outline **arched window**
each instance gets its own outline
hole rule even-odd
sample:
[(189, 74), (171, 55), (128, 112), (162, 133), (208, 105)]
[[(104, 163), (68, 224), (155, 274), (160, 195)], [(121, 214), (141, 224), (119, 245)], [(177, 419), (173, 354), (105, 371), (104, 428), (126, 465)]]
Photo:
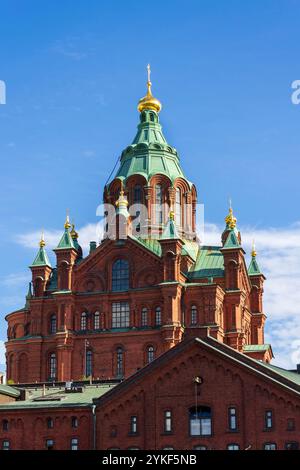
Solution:
[(49, 357), (49, 376), (52, 381), (56, 380), (57, 374), (57, 362), (56, 355), (55, 353), (51, 353)]
[(191, 436), (210, 436), (212, 432), (212, 417), (211, 408), (206, 406), (198, 406), (197, 408), (193, 407), (189, 409), (190, 433)]
[(163, 222), (163, 205), (162, 207), (163, 201), (162, 186), (160, 185), (156, 185), (155, 188), (155, 218), (156, 224), (161, 225)]
[(146, 308), (142, 308), (141, 317), (141, 326), (144, 327), (148, 326), (148, 309)]
[(86, 330), (87, 328), (87, 313), (85, 312), (84, 311), (81, 315), (80, 329), (82, 330)]
[(2, 430), (4, 431), (8, 431), (9, 429), (9, 423), (7, 419), (4, 419), (2, 422)]
[(124, 373), (124, 354), (123, 349), (122, 347), (118, 347), (116, 351), (116, 360), (117, 358), (116, 365), (116, 376), (119, 377), (123, 377)]
[(50, 318), (50, 334), (56, 334), (57, 330), (57, 319), (55, 314), (52, 314)]
[(147, 349), (147, 363), (149, 363), (153, 361), (154, 359), (154, 348), (153, 346), (149, 346)]
[(198, 315), (197, 308), (194, 304), (191, 308), (191, 325), (196, 325), (198, 322)]
[(97, 310), (94, 314), (94, 329), (96, 330), (100, 329), (100, 314)]
[(73, 428), (77, 428), (78, 426), (78, 418), (76, 416), (72, 416), (71, 421), (71, 427)]
[(127, 261), (123, 259), (119, 259), (113, 264), (112, 273), (112, 291), (127, 291), (129, 288), (129, 266), (128, 261)]
[(175, 221), (177, 226), (181, 226), (182, 225), (182, 221), (181, 204), (181, 190), (180, 188), (176, 188), (176, 192), (175, 209)]
[(91, 350), (88, 350), (86, 353), (86, 362), (85, 373), (86, 377), (89, 377), (93, 375), (93, 371), (92, 362), (93, 355)]
[(140, 185), (135, 185), (134, 189), (133, 200), (134, 203), (140, 203), (142, 198), (142, 190)]
[(47, 419), (47, 427), (48, 429), (52, 429), (54, 426), (54, 422), (52, 418), (50, 417), (48, 418)]
[(156, 307), (155, 312), (155, 324), (156, 326), (160, 326), (161, 324), (161, 309), (160, 307)]

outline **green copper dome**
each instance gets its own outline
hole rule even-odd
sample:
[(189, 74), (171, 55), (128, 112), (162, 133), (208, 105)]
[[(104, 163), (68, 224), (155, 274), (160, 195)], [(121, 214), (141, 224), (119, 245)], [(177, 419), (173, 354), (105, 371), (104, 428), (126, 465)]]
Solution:
[(179, 157), (175, 148), (168, 144), (163, 134), (159, 120), (158, 113), (152, 110), (144, 110), (140, 115), (140, 122), (137, 133), (131, 145), (126, 148), (122, 153), (120, 161), (120, 167), (115, 177), (124, 181), (133, 175), (138, 174), (143, 175), (148, 182), (154, 174), (159, 174), (166, 175), (170, 179), (172, 183), (178, 178), (182, 178), (186, 179), (180, 166)]

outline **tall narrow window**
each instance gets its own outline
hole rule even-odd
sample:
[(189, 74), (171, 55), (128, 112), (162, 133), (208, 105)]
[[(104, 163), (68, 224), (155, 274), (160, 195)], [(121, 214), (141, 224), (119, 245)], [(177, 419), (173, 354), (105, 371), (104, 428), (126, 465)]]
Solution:
[(162, 205), (163, 203), (162, 186), (160, 185), (156, 185), (155, 188), (155, 211), (156, 217), (155, 215), (156, 224), (161, 225), (163, 222), (163, 209)]
[(78, 418), (76, 416), (72, 416), (71, 421), (71, 427), (74, 428), (78, 428)]
[(146, 327), (148, 324), (148, 312), (147, 308), (143, 308), (141, 314), (141, 325), (142, 327)]
[(2, 445), (2, 450), (10, 450), (10, 442), (7, 440), (3, 440)]
[(87, 329), (87, 314), (88, 313), (84, 312), (81, 314), (81, 318), (80, 329), (83, 331)]
[(166, 410), (164, 413), (164, 432), (168, 433), (172, 432), (172, 412), (170, 410)]
[(124, 373), (124, 356), (123, 349), (120, 347), (118, 347), (116, 353), (117, 357), (116, 372), (117, 377), (123, 377)]
[(198, 322), (198, 315), (197, 308), (194, 304), (191, 308), (191, 325), (196, 325)]
[(51, 353), (49, 359), (49, 372), (50, 380), (54, 381), (55, 379), (56, 381), (57, 371), (57, 364), (56, 355), (55, 353)]
[(155, 310), (155, 324), (156, 326), (160, 326), (162, 321), (161, 316), (161, 308), (159, 307), (158, 306)]
[(130, 311), (128, 302), (115, 302), (113, 303), (112, 304), (112, 328), (128, 328), (130, 325)]
[(271, 410), (267, 410), (265, 413), (265, 428), (268, 429), (272, 429), (273, 425), (273, 412)]
[(212, 431), (212, 423), (211, 408), (206, 406), (201, 406), (199, 407), (194, 407), (190, 408), (189, 412), (190, 428), (190, 436), (207, 436), (211, 435)]
[(112, 291), (127, 291), (129, 288), (129, 266), (128, 261), (127, 261), (123, 259), (120, 259), (114, 262), (112, 269)]
[(56, 334), (57, 330), (57, 319), (55, 314), (53, 314), (52, 316), (51, 314), (50, 321), (50, 334)]
[(71, 450), (79, 450), (79, 442), (78, 438), (72, 438), (71, 441)]
[(236, 431), (237, 429), (237, 417), (236, 408), (234, 407), (230, 407), (228, 410), (228, 411), (229, 429), (232, 431)]
[(8, 431), (9, 429), (9, 424), (8, 420), (4, 419), (2, 422), (2, 430), (4, 431)]
[(54, 422), (52, 418), (47, 418), (47, 427), (48, 429), (52, 429), (54, 426)]
[(92, 360), (92, 351), (88, 350), (86, 353), (86, 366), (85, 373), (86, 377), (89, 377), (93, 375)]
[(134, 189), (133, 200), (134, 203), (140, 203), (141, 201), (141, 186), (139, 185), (135, 185)]
[(131, 416), (130, 421), (130, 433), (133, 434), (137, 434), (137, 416)]
[(154, 348), (153, 346), (149, 346), (147, 349), (147, 363), (149, 363), (153, 361), (154, 359)]
[(98, 311), (94, 313), (94, 329), (96, 330), (100, 329), (100, 314)]
[(182, 221), (181, 204), (181, 190), (180, 188), (176, 188), (176, 192), (175, 209), (175, 221), (177, 226), (181, 226), (182, 225)]

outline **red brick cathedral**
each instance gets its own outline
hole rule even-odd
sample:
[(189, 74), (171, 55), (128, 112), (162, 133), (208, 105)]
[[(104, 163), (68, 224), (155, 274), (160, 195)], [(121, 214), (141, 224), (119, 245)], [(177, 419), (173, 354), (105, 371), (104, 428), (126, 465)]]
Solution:
[[(159, 121), (161, 103), (152, 95), (150, 76), (148, 72), (147, 95), (138, 102), (139, 124), (133, 142), (122, 151), (116, 176), (104, 188), (104, 233), (101, 242), (91, 241), (89, 254), (84, 257), (79, 243), (80, 237), (67, 217), (61, 239), (55, 249), (56, 265), (50, 263), (42, 236), (38, 252), (31, 266), (32, 279), (24, 308), (8, 314), (7, 371), (8, 386), (2, 393), (6, 398), (0, 408), (3, 425), (0, 431), (0, 447), (15, 448), (148, 449), (173, 448), (194, 449), (297, 448), (300, 429), (300, 375), (269, 365), (273, 356), (271, 346), (264, 343), (265, 315), (262, 304), (264, 276), (260, 270), (253, 247), (250, 264), (247, 268), (240, 232), (230, 206), (219, 246), (205, 246), (199, 243), (196, 233), (197, 188), (185, 177), (177, 151), (166, 140)], [(81, 383), (80, 392), (72, 386), (70, 382)], [(33, 434), (22, 432), (28, 424)]]

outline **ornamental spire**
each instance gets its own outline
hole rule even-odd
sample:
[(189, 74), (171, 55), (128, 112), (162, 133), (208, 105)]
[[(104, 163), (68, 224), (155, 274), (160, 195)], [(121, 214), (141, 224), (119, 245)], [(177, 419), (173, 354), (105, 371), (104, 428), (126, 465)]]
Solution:
[(138, 111), (141, 112), (144, 110), (151, 110), (155, 111), (159, 113), (162, 107), (160, 101), (153, 96), (152, 93), (151, 89), (152, 85), (150, 77), (151, 77), (151, 71), (150, 64), (148, 64), (147, 67), (147, 93), (144, 97), (139, 100), (138, 107)]
[(226, 215), (225, 220), (227, 228), (231, 229), (233, 230), (236, 226), (237, 220), (235, 216), (234, 218), (233, 211), (231, 202), (231, 198), (229, 201), (229, 212), (227, 216)]
[(257, 253), (256, 251), (255, 242), (253, 239), (252, 245), (252, 249), (251, 254), (252, 258), (256, 258)]
[(65, 229), (68, 230), (69, 230), (69, 229), (71, 226), (69, 218), (69, 211), (67, 208), (66, 215), (66, 220), (64, 226)]
[(41, 238), (39, 244), (40, 248), (41, 248), (45, 247), (46, 243), (44, 237), (44, 232), (42, 229)]

